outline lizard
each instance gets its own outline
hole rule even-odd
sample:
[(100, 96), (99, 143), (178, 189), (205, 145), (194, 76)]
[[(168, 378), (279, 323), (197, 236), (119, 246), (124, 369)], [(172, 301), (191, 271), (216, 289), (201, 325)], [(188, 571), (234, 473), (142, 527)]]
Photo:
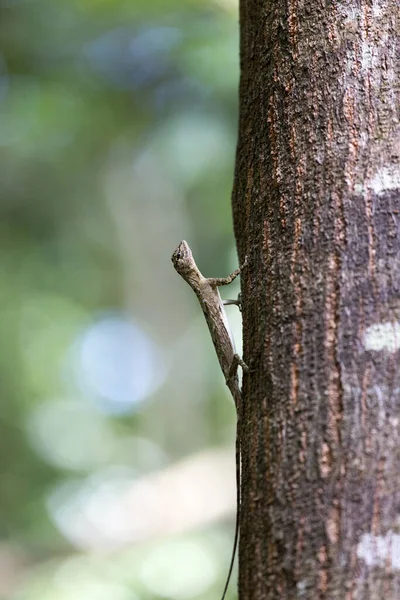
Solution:
[(240, 273), (247, 263), (247, 258), (243, 265), (226, 278), (206, 278), (202, 275), (195, 262), (191, 249), (186, 241), (182, 241), (175, 250), (171, 258), (175, 269), (190, 286), (196, 294), (204, 314), (221, 369), (225, 378), (226, 383), (232, 395), (236, 408), (237, 417), (236, 442), (236, 474), (237, 500), (236, 521), (234, 542), (231, 560), (227, 578), (221, 600), (225, 599), (234, 563), (238, 541), (240, 520), (241, 488), (241, 450), (240, 437), (241, 391), (238, 378), (238, 366), (240, 365), (244, 372), (248, 372), (248, 367), (236, 352), (233, 338), (230, 332), (228, 321), (223, 304), (240, 304), (240, 300), (234, 301), (228, 300), (223, 303), (217, 287), (230, 284)]

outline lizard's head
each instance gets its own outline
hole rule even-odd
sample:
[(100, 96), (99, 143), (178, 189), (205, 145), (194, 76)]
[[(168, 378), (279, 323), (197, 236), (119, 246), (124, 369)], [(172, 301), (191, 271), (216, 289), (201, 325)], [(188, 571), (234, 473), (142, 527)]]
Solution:
[(190, 271), (193, 267), (194, 261), (192, 253), (189, 246), (186, 241), (183, 240), (178, 246), (171, 257), (174, 267), (178, 273), (182, 275), (186, 272)]

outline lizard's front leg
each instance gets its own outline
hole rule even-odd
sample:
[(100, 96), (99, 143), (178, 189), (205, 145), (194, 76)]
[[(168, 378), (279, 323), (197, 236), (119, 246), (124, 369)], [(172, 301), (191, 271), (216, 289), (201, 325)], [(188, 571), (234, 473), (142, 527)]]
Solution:
[(247, 256), (243, 264), (231, 274), (227, 277), (223, 278), (208, 278), (208, 282), (213, 286), (220, 286), (229, 285), (241, 272), (247, 265)]

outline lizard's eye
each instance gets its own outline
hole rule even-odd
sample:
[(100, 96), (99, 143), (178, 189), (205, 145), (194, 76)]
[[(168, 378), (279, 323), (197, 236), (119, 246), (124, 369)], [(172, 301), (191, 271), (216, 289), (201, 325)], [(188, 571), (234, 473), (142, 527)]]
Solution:
[(176, 258), (179, 259), (182, 257), (181, 251), (180, 253), (179, 250), (176, 254)]

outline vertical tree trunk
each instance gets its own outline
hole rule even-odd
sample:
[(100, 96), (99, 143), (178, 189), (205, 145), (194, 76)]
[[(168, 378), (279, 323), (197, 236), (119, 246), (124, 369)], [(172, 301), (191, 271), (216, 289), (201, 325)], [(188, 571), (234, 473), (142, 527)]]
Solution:
[(233, 203), (236, 236), (241, 262), (247, 254), (250, 263), (242, 278), (245, 359), (252, 371), (245, 377), (241, 426), (242, 452), (242, 500), (239, 581), (240, 599), (328, 599), (353, 600), (400, 599), (400, 220), (400, 42), (400, 5), (398, 0), (352, 0), (337, 2), (322, 0), (241, 0), (241, 58), (240, 125)]

